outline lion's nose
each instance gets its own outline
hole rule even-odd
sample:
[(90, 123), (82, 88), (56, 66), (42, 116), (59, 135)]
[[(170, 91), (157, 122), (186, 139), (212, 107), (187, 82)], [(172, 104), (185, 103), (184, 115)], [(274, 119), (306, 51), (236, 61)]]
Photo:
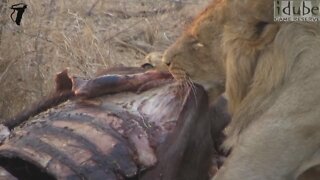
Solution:
[(171, 62), (170, 58), (166, 58), (166, 56), (164, 56), (162, 60), (162, 62), (168, 66), (172, 65), (171, 64)]
[(172, 66), (172, 61), (173, 63), (174, 56), (172, 56), (172, 52), (168, 51), (165, 51), (162, 57), (162, 63), (168, 66), (168, 67)]

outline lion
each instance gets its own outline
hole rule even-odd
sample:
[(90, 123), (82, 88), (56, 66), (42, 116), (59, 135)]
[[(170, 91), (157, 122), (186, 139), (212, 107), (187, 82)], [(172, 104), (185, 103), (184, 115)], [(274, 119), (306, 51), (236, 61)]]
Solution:
[(207, 91), (212, 102), (225, 91), (228, 101), (228, 109), (233, 119), (226, 129), (227, 139), (224, 143), (224, 148), (232, 150), (227, 160), (214, 178), (215, 180), (253, 179), (319, 179), (320, 175), (320, 119), (320, 60), (320, 24), (309, 22), (274, 22), (273, 15), (273, 1), (241, 0), (215, 0), (201, 13), (194, 20), (177, 41), (168, 48), (163, 57), (163, 63), (169, 65), (169, 70), (177, 81), (190, 84), (190, 81), (202, 85)]

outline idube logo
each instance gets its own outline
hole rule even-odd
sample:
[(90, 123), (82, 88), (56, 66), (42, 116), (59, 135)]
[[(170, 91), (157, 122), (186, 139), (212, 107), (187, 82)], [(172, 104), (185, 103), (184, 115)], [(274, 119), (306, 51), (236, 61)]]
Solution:
[(311, 21), (315, 22), (320, 21), (320, 0), (274, 0), (274, 21)]

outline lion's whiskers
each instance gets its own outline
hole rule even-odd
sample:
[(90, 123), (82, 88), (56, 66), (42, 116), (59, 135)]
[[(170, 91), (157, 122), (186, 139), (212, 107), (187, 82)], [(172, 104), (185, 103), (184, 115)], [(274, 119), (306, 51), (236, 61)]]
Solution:
[(193, 81), (192, 80), (189, 76), (187, 76), (186, 83), (188, 87), (189, 87), (193, 94), (195, 99), (196, 107), (198, 105), (197, 100), (197, 95), (196, 97), (197, 92), (196, 94), (196, 88)]
[(188, 92), (192, 92), (195, 99), (196, 105), (198, 105), (197, 99), (196, 97), (197, 93), (196, 92), (196, 88), (193, 81), (192, 80), (189, 76), (185, 75), (186, 76), (177, 81), (179, 82), (179, 86), (178, 86), (180, 90), (178, 91), (180, 92), (184, 93), (183, 94), (182, 98), (187, 98), (190, 93)]
[(188, 89), (186, 84), (184, 80), (179, 80), (177, 81), (178, 83), (178, 89), (177, 94), (179, 99), (181, 100), (185, 99), (187, 94), (188, 94), (186, 90)]
[[(173, 76), (179, 83), (178, 87), (179, 89), (178, 93), (179, 92), (183, 93), (182, 94), (181, 98), (187, 98), (188, 95), (191, 90), (195, 99), (196, 105), (198, 105), (197, 99), (196, 96), (196, 88), (193, 81), (192, 80), (183, 69), (179, 68), (173, 68), (172, 66), (171, 70), (170, 70)], [(177, 94), (180, 95), (180, 94), (181, 93)]]

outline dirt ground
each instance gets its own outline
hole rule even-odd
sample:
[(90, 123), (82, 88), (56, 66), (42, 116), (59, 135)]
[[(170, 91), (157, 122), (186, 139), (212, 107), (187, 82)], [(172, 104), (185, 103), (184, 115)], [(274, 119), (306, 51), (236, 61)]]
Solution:
[(142, 63), (146, 55), (151, 52), (158, 51), (162, 52), (176, 39), (193, 17), (197, 13), (207, 5), (209, 0), (80, 0), (28, 0), (22, 1), (28, 6), (22, 19), (21, 26), (17, 26), (10, 18), (11, 10), (11, 5), (22, 2), (14, 0), (0, 0), (0, 119), (5, 119), (20, 111), (34, 101), (49, 93), (53, 89), (54, 75), (66, 68), (70, 68), (70, 74), (81, 76), (92, 77), (97, 70), (119, 65), (127, 65), (136, 66)]

